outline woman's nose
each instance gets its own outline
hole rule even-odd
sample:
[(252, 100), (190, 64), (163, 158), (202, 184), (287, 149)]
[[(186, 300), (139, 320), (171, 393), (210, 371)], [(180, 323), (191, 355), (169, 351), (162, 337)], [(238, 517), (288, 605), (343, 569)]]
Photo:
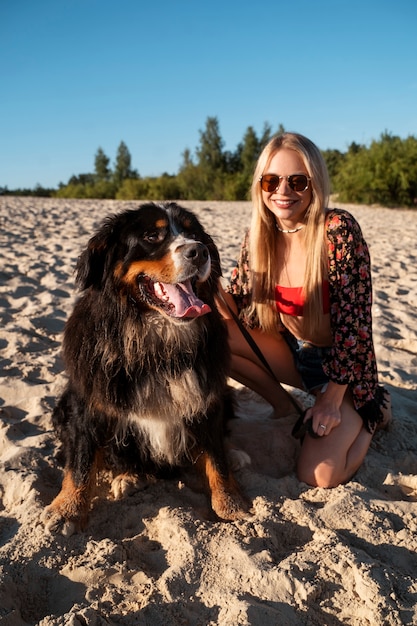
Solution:
[(288, 194), (286, 193), (291, 193), (292, 189), (289, 185), (288, 180), (286, 176), (282, 176), (278, 185), (276, 189), (275, 188), (275, 193), (280, 193), (283, 195)]

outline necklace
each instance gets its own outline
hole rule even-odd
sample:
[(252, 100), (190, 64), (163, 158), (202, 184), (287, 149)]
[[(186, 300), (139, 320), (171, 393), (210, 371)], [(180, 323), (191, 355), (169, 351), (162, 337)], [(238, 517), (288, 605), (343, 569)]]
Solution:
[(279, 227), (277, 223), (276, 222), (276, 227), (279, 232), (286, 233), (286, 234), (293, 233), (297, 232), (304, 228), (305, 225), (304, 224), (294, 229), (283, 229)]

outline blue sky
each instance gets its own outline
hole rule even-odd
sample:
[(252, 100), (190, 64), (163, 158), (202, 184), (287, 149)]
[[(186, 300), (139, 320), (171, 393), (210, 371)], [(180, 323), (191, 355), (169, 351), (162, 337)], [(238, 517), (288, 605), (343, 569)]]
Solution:
[(75, 174), (93, 172), (96, 149), (101, 146), (113, 163), (121, 139), (127, 144), (132, 156), (132, 166), (143, 176), (178, 172), (184, 149), (189, 148), (193, 154), (208, 116), (217, 116), (225, 149), (234, 151), (249, 125), (260, 135), (265, 121), (275, 129), (280, 125), (307, 135), (321, 148), (345, 150), (352, 141), (366, 144), (386, 130), (403, 138), (417, 134), (417, 2), (413, 0), (276, 0), (269, 3), (241, 0), (157, 0), (3, 0), (0, 5), (0, 187), (55, 187)]

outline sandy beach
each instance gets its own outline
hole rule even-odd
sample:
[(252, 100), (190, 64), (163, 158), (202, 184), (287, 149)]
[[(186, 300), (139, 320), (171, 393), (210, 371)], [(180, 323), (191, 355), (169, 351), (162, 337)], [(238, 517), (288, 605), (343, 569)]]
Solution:
[[(56, 459), (57, 446), (51, 426), (51, 412), (65, 381), (60, 351), (63, 328), (77, 296), (74, 286), (74, 267), (80, 251), (104, 217), (139, 202), (90, 201), (0, 197), (0, 626), (102, 626), (106, 625), (143, 626), (384, 626), (417, 625), (417, 211), (341, 205), (358, 219), (371, 251), (374, 289), (374, 338), (380, 378), (392, 394), (393, 418), (390, 430), (376, 433), (363, 466), (348, 484), (330, 490), (311, 488), (297, 480), (294, 470), (299, 443), (291, 437), (294, 415), (273, 421), (269, 404), (248, 390), (234, 383), (239, 418), (232, 425), (232, 441), (250, 455), (252, 463), (236, 472), (237, 481), (253, 506), (253, 516), (243, 521), (224, 523), (212, 519), (205, 494), (183, 481), (157, 482), (124, 500), (95, 499), (87, 531), (68, 537), (49, 535), (41, 522), (42, 511), (59, 490), (62, 473)], [(184, 202), (199, 218), (219, 247), (224, 275), (227, 279), (238, 255), (242, 235), (250, 220), (250, 203)], [(307, 405), (312, 399), (299, 392), (299, 400)]]

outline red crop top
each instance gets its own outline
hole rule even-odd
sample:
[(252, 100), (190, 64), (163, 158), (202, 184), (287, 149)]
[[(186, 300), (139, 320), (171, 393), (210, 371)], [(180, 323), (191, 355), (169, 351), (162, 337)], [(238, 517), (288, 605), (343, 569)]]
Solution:
[[(275, 291), (275, 299), (277, 311), (284, 314), (294, 316), (302, 316), (304, 307), (303, 288), (301, 287), (284, 287), (276, 284)], [(325, 280), (323, 283), (322, 293), (323, 299), (323, 313), (326, 314), (330, 312), (329, 281)]]

